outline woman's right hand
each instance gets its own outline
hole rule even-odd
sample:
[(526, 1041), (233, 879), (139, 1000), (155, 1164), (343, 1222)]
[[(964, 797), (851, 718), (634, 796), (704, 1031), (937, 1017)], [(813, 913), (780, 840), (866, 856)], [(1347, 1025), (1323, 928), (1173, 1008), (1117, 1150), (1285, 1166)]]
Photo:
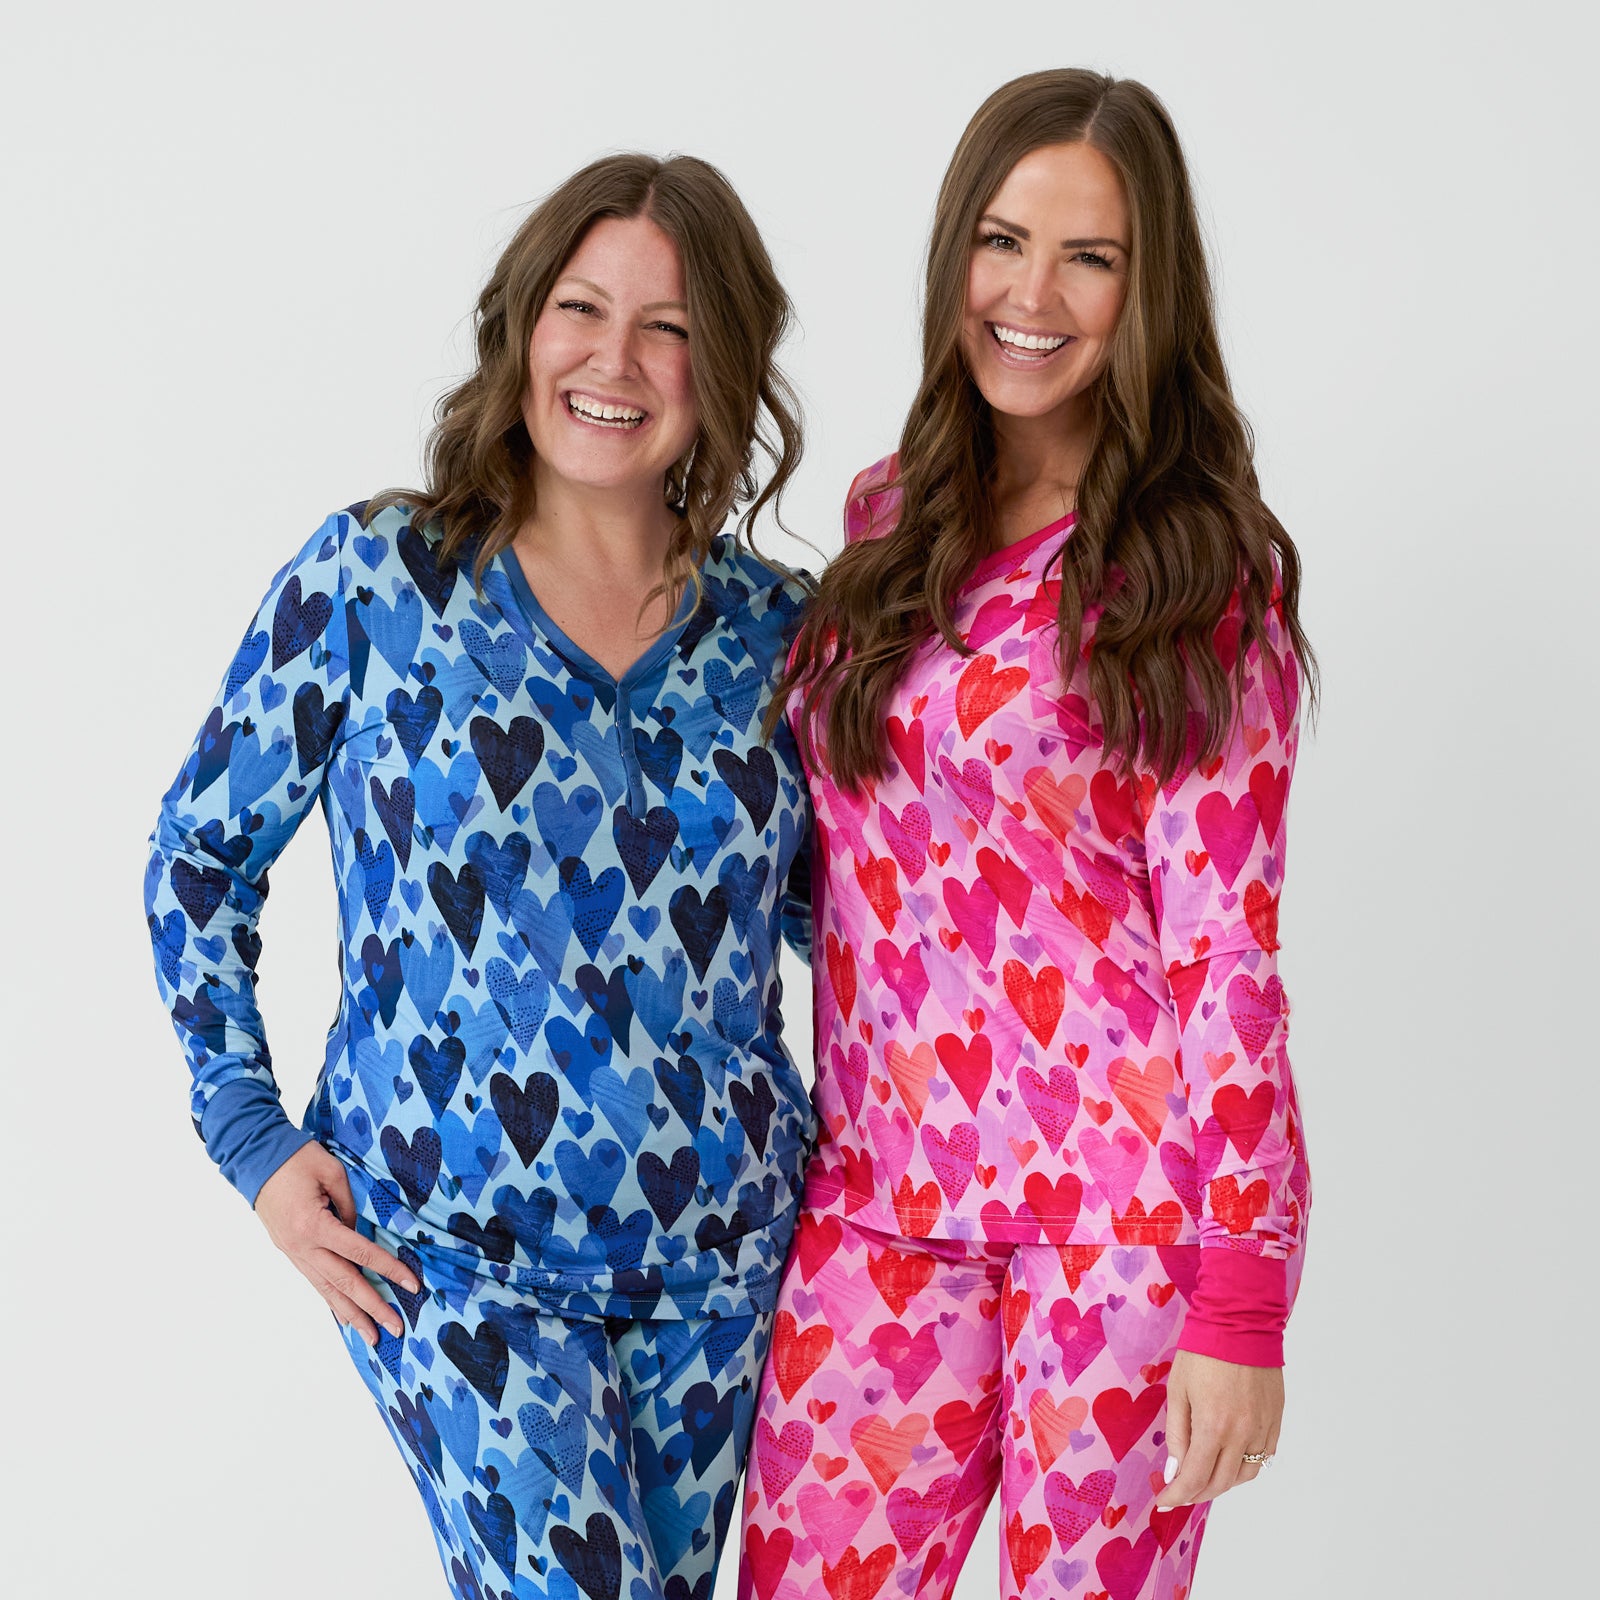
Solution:
[(355, 1230), (356, 1213), (345, 1167), (318, 1142), (303, 1146), (268, 1178), (256, 1197), (255, 1208), (273, 1242), (318, 1291), (340, 1323), (354, 1328), (370, 1347), (378, 1343), (378, 1323), (397, 1338), (403, 1336), (403, 1322), (397, 1309), (383, 1300), (359, 1269), (364, 1269), (390, 1280), (411, 1295), (421, 1292), (416, 1276), (398, 1260)]

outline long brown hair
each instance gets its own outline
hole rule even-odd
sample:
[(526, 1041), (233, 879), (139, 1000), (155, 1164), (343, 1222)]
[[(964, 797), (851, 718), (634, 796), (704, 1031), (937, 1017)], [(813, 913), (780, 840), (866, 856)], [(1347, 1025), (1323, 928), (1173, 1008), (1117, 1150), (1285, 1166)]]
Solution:
[[(1017, 78), (990, 95), (966, 128), (939, 191), (926, 268), (922, 378), (902, 433), (893, 482), (901, 499), (892, 530), (849, 546), (825, 571), (779, 693), (803, 692), (800, 737), (809, 759), (818, 757), (814, 724), (821, 723), (822, 759), (841, 786), (854, 789), (883, 773), (888, 760), (885, 704), (917, 648), (935, 635), (967, 655), (951, 619), (959, 590), (993, 544), (996, 443), (991, 412), (969, 373), (961, 342), (970, 257), (979, 218), (1017, 161), (1040, 146), (1085, 141), (1108, 158), (1121, 177), (1131, 218), (1130, 281), (1105, 370), (1092, 387), (1093, 431), (1078, 489), (1076, 526), (1060, 557), (1059, 648), (1063, 679), (1071, 679), (1089, 607), (1102, 606), (1090, 655), (1090, 687), (1110, 763), (1150, 765), (1164, 782), (1183, 764), (1216, 756), (1235, 722), (1249, 643), (1265, 646), (1264, 615), (1275, 600), (1314, 697), (1315, 663), (1297, 617), (1300, 565), (1294, 544), (1259, 495), (1250, 430), (1232, 400), (1217, 333), (1209, 274), (1182, 149), (1166, 109), (1144, 85), (1080, 70), (1052, 70)], [(1231, 682), (1211, 637), (1237, 594), (1244, 619)]]
[[(532, 446), (522, 415), (532, 328), (562, 271), (595, 221), (648, 217), (673, 240), (682, 262), (689, 310), (689, 353), (700, 426), (692, 451), (665, 476), (664, 497), (681, 518), (668, 548), (665, 589), (698, 579), (698, 567), (735, 506), (744, 505), (733, 536), (748, 542), (750, 525), (765, 506), (776, 506), (801, 457), (802, 437), (796, 399), (774, 356), (792, 320), (792, 309), (757, 229), (734, 189), (718, 169), (694, 157), (622, 153), (599, 159), (571, 176), (537, 205), (502, 252), (479, 298), (474, 319), (477, 369), (439, 401), (425, 455), (426, 489), (388, 491), (369, 502), (368, 511), (404, 502), (419, 523), (438, 530), (437, 559), (448, 562), (469, 545), (475, 549), (475, 577), (493, 555), (510, 544), (533, 508)], [(755, 456), (764, 453), (773, 471), (761, 486)]]

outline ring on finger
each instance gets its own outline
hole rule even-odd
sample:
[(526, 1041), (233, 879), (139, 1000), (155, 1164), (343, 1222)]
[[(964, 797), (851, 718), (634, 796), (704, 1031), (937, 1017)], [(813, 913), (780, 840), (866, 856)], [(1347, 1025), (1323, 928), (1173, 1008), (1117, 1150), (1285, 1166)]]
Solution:
[(1249, 1464), (1259, 1466), (1272, 1463), (1273, 1453), (1269, 1451), (1249, 1452), (1243, 1454), (1242, 1460)]

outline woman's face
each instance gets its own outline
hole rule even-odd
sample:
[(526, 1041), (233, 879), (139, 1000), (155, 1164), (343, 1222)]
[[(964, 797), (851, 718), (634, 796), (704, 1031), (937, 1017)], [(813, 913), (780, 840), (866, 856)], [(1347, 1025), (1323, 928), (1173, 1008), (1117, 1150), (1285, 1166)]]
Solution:
[(605, 218), (593, 224), (566, 265), (536, 321), (529, 341), (529, 375), (521, 412), (541, 466), (574, 486), (609, 491), (635, 489), (659, 500), (666, 471), (689, 451), (699, 426), (688, 344), (689, 326), (683, 270), (675, 244), (652, 220)]
[(996, 413), (1021, 418), (1042, 418), (1062, 410), (1087, 389), (1104, 368), (1128, 284), (1129, 220), (1121, 179), (1107, 158), (1085, 142), (1038, 147), (1018, 161), (982, 213), (972, 246), (962, 340), (965, 354), (978, 389)]

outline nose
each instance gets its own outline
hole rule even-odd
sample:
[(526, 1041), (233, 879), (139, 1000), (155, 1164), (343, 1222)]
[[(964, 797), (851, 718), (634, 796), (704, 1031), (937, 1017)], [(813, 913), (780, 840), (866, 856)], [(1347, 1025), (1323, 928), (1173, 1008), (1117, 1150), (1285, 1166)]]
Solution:
[(1053, 300), (1055, 292), (1055, 264), (1046, 251), (1036, 251), (1022, 263), (1022, 270), (1011, 284), (1011, 297), (1018, 310), (1034, 317), (1039, 317)]
[(597, 374), (616, 379), (636, 376), (637, 366), (636, 330), (627, 319), (612, 316), (597, 333), (588, 364)]

